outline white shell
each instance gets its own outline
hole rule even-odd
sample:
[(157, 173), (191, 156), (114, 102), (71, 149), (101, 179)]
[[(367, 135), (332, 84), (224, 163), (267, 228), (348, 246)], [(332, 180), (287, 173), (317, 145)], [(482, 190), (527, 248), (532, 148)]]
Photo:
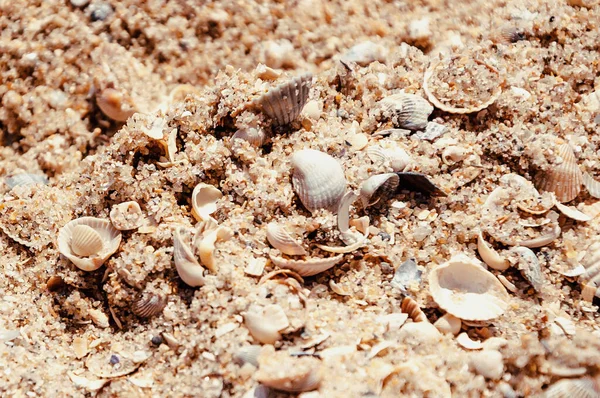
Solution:
[[(111, 225), (108, 220), (91, 217), (83, 217), (71, 221), (64, 226), (59, 232), (58, 239), (58, 248), (61, 254), (65, 256), (79, 268), (85, 271), (93, 271), (101, 267), (104, 262), (113, 254), (117, 251), (121, 241), (121, 233)], [(74, 236), (74, 232), (83, 231), (81, 228), (75, 228), (79, 226), (86, 226), (85, 231), (94, 230), (98, 235), (102, 241), (102, 247), (100, 251), (86, 256), (82, 256), (75, 253), (72, 247), (74, 238), (76, 239), (76, 243), (82, 243), (77, 241), (79, 239)]]
[(192, 214), (196, 219), (198, 221), (204, 221), (210, 219), (210, 215), (217, 210), (217, 201), (223, 197), (222, 193), (215, 187), (211, 185), (203, 183), (199, 183), (194, 189), (192, 193), (192, 204), (193, 210)]
[(509, 251), (518, 255), (517, 260), (517, 266), (523, 275), (530, 283), (536, 291), (540, 291), (544, 282), (544, 278), (538, 258), (533, 251), (526, 247), (513, 247)]
[(424, 140), (433, 141), (448, 131), (447, 127), (441, 124), (434, 122), (428, 122), (426, 127), (423, 132), (417, 132), (415, 135), (420, 139)]
[(282, 307), (276, 304), (264, 306), (252, 305), (244, 315), (245, 325), (255, 339), (264, 344), (273, 344), (281, 338), (280, 331), (287, 328), (289, 325), (289, 321)]
[(395, 192), (399, 184), (399, 176), (394, 173), (384, 173), (386, 174), (373, 175), (361, 184), (360, 193), (360, 199), (364, 208), (375, 204), (383, 198), (388, 197)]
[(593, 219), (593, 217), (582, 212), (573, 207), (564, 205), (556, 201), (555, 205), (560, 212), (566, 216), (574, 220), (579, 221), (585, 222), (589, 221)]
[(297, 242), (293, 239), (291, 235), (280, 225), (274, 222), (272, 222), (267, 225), (267, 229), (266, 233), (267, 239), (272, 246), (279, 250), (283, 253), (289, 255), (306, 255), (307, 253), (305, 249)]
[(484, 269), (480, 262), (460, 254), (453, 257), (447, 262), (435, 268), (429, 275), (429, 288), (435, 302), (447, 312), (463, 320), (488, 320), (500, 316), (508, 307), (509, 296), (504, 287), (493, 274)]
[(81, 224), (74, 227), (72, 231), (71, 244), (71, 249), (75, 255), (83, 257), (88, 257), (99, 253), (102, 249), (104, 244), (102, 238), (98, 232), (93, 228), (83, 224)]
[(457, 343), (463, 348), (467, 349), (468, 350), (479, 350), (483, 348), (483, 344), (479, 341), (473, 340), (470, 338), (466, 332), (464, 332), (459, 334), (456, 338)]
[(584, 299), (591, 302), (595, 296), (600, 298), (600, 242), (595, 242), (587, 248), (585, 257), (581, 261), (582, 265), (586, 270), (578, 277), (583, 287), (582, 295)]
[(340, 60), (346, 64), (355, 63), (361, 66), (366, 66), (375, 61), (383, 62), (387, 53), (386, 48), (378, 44), (371, 41), (365, 41), (355, 45), (349, 49), (341, 56)]
[(413, 258), (409, 258), (400, 265), (398, 267), (395, 271), (394, 277), (390, 283), (393, 287), (397, 288), (405, 294), (407, 293), (407, 287), (414, 281), (420, 284), (422, 271), (417, 268), (417, 263)]
[(546, 391), (544, 395), (545, 398), (596, 398), (600, 396), (600, 380), (596, 377), (595, 379), (591, 377), (585, 377), (577, 379), (563, 379), (550, 386)]
[(481, 232), (480, 232), (478, 236), (478, 251), (483, 261), (491, 268), (502, 271), (507, 269), (510, 265), (509, 261), (501, 256), (485, 241)]
[(446, 314), (440, 318), (433, 324), (441, 333), (445, 334), (449, 334), (456, 335), (460, 332), (462, 323), (460, 319), (450, 314)]
[(17, 186), (25, 186), (37, 184), (41, 183), (45, 185), (48, 184), (48, 178), (44, 175), (33, 174), (25, 173), (20, 173), (22, 174), (17, 174), (11, 177), (5, 178), (5, 182), (11, 189)]
[(380, 103), (385, 112), (389, 112), (394, 126), (414, 130), (421, 130), (426, 128), (428, 122), (428, 118), (433, 111), (433, 107), (428, 101), (421, 97), (413, 94), (399, 93), (387, 97), (381, 100)]
[(232, 139), (239, 139), (247, 141), (251, 146), (256, 147), (262, 147), (266, 141), (267, 136), (264, 130), (260, 128), (248, 128), (242, 129), (236, 131), (232, 137)]
[(320, 361), (312, 357), (292, 357), (285, 351), (281, 351), (275, 352), (273, 346), (266, 346), (261, 352), (258, 358), (259, 369), (255, 374), (256, 379), (262, 384), (273, 389), (290, 392), (298, 392), (311, 391), (317, 389), (321, 382), (323, 376)]
[(312, 81), (312, 73), (308, 73), (298, 76), (271, 89), (266, 93), (254, 100), (254, 104), (261, 109), (263, 113), (273, 120), (274, 125), (284, 125), (292, 122), (298, 117), (307, 101)]
[(484, 350), (484, 351), (472, 353), (470, 360), (470, 367), (477, 373), (488, 379), (499, 380), (502, 376), (504, 372), (504, 366), (502, 354), (496, 350)]
[(325, 153), (316, 150), (307, 149), (296, 152), (292, 157), (291, 163), (293, 168), (292, 183), (295, 191), (298, 195), (302, 203), (309, 211), (313, 212), (320, 209), (326, 209), (332, 212), (336, 212), (338, 208), (339, 203), (346, 191), (346, 181), (343, 169), (337, 160)]
[(343, 260), (343, 254), (328, 258), (316, 258), (305, 260), (290, 260), (280, 257), (275, 256), (271, 254), (270, 257), (274, 264), (281, 268), (293, 270), (303, 277), (312, 276), (325, 271), (331, 268)]
[(582, 180), (583, 185), (585, 186), (588, 192), (592, 197), (596, 198), (600, 198), (600, 182), (596, 181), (590, 174), (586, 172), (587, 173), (583, 173)]
[(178, 274), (185, 284), (194, 287), (205, 285), (204, 275), (204, 268), (201, 266), (188, 243), (182, 235), (182, 228), (180, 227), (175, 230), (173, 237), (174, 253), (174, 260)]
[(114, 227), (119, 230), (132, 230), (141, 226), (144, 219), (142, 211), (138, 203), (134, 201), (128, 201), (113, 206), (110, 213), (110, 218)]

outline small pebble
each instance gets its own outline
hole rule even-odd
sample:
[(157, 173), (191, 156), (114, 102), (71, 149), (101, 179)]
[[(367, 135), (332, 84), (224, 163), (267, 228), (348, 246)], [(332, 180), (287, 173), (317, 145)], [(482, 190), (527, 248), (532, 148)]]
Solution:
[(114, 354), (112, 356), (111, 354), (110, 360), (110, 364), (114, 365), (119, 363), (120, 361), (118, 356)]
[(92, 5), (93, 9), (90, 16), (92, 21), (102, 21), (106, 19), (113, 11), (112, 7), (109, 4), (105, 3), (100, 3), (98, 4)]
[(163, 340), (161, 336), (159, 335), (152, 337), (151, 342), (152, 344), (156, 346), (160, 346), (162, 344)]

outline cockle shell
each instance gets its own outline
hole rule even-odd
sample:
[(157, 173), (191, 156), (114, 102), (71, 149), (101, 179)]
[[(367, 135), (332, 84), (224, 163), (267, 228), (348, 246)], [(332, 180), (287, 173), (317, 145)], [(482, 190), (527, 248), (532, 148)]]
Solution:
[(114, 88), (107, 88), (96, 94), (96, 102), (101, 111), (108, 117), (119, 122), (124, 122), (137, 111), (137, 109), (131, 98), (126, 94)]
[(280, 225), (274, 222), (272, 222), (267, 225), (267, 229), (266, 233), (267, 239), (272, 246), (279, 250), (283, 253), (289, 255), (306, 255), (307, 253), (305, 249)]
[(545, 398), (596, 398), (600, 396), (600, 379), (597, 375), (595, 378), (589, 377), (585, 377), (577, 379), (563, 379), (550, 386), (545, 392), (543, 396)]
[(161, 313), (166, 305), (167, 301), (166, 298), (154, 293), (146, 292), (140, 295), (135, 301), (132, 306), (132, 312), (136, 315), (143, 318), (148, 318), (152, 317)]
[(291, 164), (293, 168), (292, 183), (295, 191), (303, 204), (309, 211), (313, 212), (320, 209), (326, 209), (332, 212), (336, 212), (340, 201), (346, 191), (346, 181), (343, 169), (337, 160), (325, 153), (316, 150), (307, 149), (296, 152), (292, 157)]
[(261, 109), (264, 114), (273, 120), (274, 125), (284, 125), (292, 122), (299, 116), (308, 98), (309, 93), (312, 81), (312, 73), (307, 73), (290, 80), (270, 89), (258, 98), (254, 100), (254, 104)]
[(393, 173), (386, 173), (369, 177), (368, 179), (361, 184), (360, 193), (360, 199), (364, 208), (371, 206), (395, 193), (399, 183), (399, 178), (397, 174)]
[(581, 262), (585, 270), (579, 277), (579, 280), (584, 288), (582, 295), (584, 299), (591, 302), (594, 296), (600, 298), (600, 242), (594, 242), (587, 248), (586, 253)]
[(245, 325), (255, 339), (264, 344), (273, 344), (281, 338), (280, 331), (286, 329), (290, 324), (288, 319), (282, 307), (276, 304), (272, 304), (266, 306), (252, 305), (244, 315)]
[(413, 162), (412, 158), (403, 148), (385, 149), (379, 146), (371, 146), (367, 148), (367, 155), (375, 163), (387, 163), (388, 161), (394, 172), (398, 172), (405, 171)]
[(385, 113), (389, 113), (394, 126), (414, 130), (421, 130), (426, 128), (428, 122), (428, 118), (433, 111), (433, 107), (428, 101), (421, 97), (413, 94), (399, 93), (387, 97), (381, 100), (380, 104)]
[(267, 135), (263, 129), (258, 127), (256, 128), (249, 128), (237, 130), (232, 137), (232, 139), (239, 139), (247, 141), (251, 146), (258, 148), (263, 146), (267, 139)]
[(127, 201), (113, 206), (110, 213), (110, 218), (114, 227), (119, 230), (132, 230), (140, 227), (144, 219), (142, 211), (138, 203), (134, 201)]
[(541, 170), (536, 174), (535, 179), (536, 188), (542, 191), (553, 192), (559, 202), (568, 202), (574, 199), (580, 193), (583, 182), (583, 175), (577, 164), (576, 158), (570, 146), (566, 144), (561, 144), (556, 147), (556, 161), (545, 170)]
[(433, 269), (429, 276), (429, 288), (434, 300), (440, 307), (458, 318), (466, 320), (488, 320), (500, 316), (508, 307), (509, 296), (504, 287), (493, 274), (484, 269), (480, 262), (465, 255), (460, 254), (454, 256), (447, 262)]
[(107, 220), (91, 217), (83, 217), (71, 221), (64, 226), (59, 232), (58, 239), (58, 248), (61, 254), (65, 256), (79, 268), (85, 271), (93, 271), (101, 267), (104, 262), (113, 254), (117, 251), (121, 240), (121, 233), (111, 225), (111, 223)]
[(254, 374), (256, 378), (261, 384), (274, 389), (289, 392), (298, 392), (311, 391), (317, 389), (321, 382), (323, 376), (321, 367), (321, 363), (317, 358), (307, 356), (299, 357), (292, 357), (285, 351), (280, 351), (276, 352), (272, 346), (265, 346), (258, 357), (259, 370)]
[(22, 174), (17, 174), (11, 177), (7, 177), (4, 181), (11, 189), (17, 186), (25, 186), (37, 184), (44, 184), (44, 185), (48, 184), (48, 180), (47, 176), (43, 175), (26, 173), (20, 173)]
[(199, 183), (194, 189), (192, 193), (192, 205), (193, 209), (192, 214), (195, 217), (197, 221), (203, 221), (211, 219), (210, 215), (217, 210), (217, 201), (223, 197), (222, 193), (215, 187), (211, 185), (203, 183)]
[(281, 268), (293, 270), (303, 277), (312, 276), (325, 271), (331, 268), (343, 260), (343, 253), (336, 256), (327, 258), (314, 258), (306, 260), (290, 260), (270, 254), (270, 258), (274, 264)]
[(415, 322), (428, 322), (427, 317), (421, 309), (416, 301), (410, 297), (406, 296), (402, 301), (401, 306), (401, 312), (408, 314), (409, 318), (411, 318)]
[(478, 241), (477, 243), (478, 251), (483, 261), (490, 267), (496, 270), (502, 271), (507, 269), (510, 265), (507, 259), (500, 256), (494, 248), (489, 245), (484, 239), (481, 231), (478, 236)]

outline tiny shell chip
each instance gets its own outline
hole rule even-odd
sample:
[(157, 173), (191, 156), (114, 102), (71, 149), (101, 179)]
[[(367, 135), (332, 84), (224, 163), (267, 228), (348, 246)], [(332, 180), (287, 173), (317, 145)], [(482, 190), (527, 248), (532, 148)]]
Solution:
[(596, 398), (600, 396), (600, 381), (598, 377), (594, 378), (590, 377), (585, 377), (577, 379), (563, 379), (555, 383), (548, 388), (543, 396), (545, 398)]
[(414, 281), (420, 283), (422, 271), (418, 269), (415, 259), (411, 258), (401, 264), (396, 270), (393, 278), (391, 282), (391, 285), (397, 288), (406, 294), (407, 290), (406, 289), (409, 284)]
[(399, 176), (399, 181), (398, 190), (407, 190), (411, 191), (420, 192), (427, 195), (435, 197), (443, 197), (447, 196), (447, 194), (431, 182), (427, 176), (423, 174), (414, 172), (399, 172), (395, 173)]
[(465, 255), (460, 254), (453, 257), (447, 262), (435, 268), (429, 275), (430, 292), (435, 302), (443, 309), (449, 313), (461, 319), (466, 320), (480, 321), (492, 319), (502, 315), (508, 306), (509, 296), (504, 287), (493, 274), (486, 270), (477, 260), (469, 258)]
[(399, 178), (397, 174), (393, 173), (384, 173), (386, 174), (373, 175), (361, 184), (360, 193), (360, 198), (364, 208), (374, 205), (384, 198), (384, 200), (396, 192), (399, 182)]
[(521, 273), (526, 278), (536, 291), (540, 292), (544, 282), (544, 278), (538, 258), (533, 251), (526, 247), (513, 247), (509, 251), (517, 254), (517, 266)]
[(457, 343), (462, 347), (465, 349), (470, 350), (480, 350), (483, 348), (483, 344), (479, 341), (475, 340), (472, 340), (467, 333), (464, 332), (459, 334), (456, 338)]
[(433, 324), (441, 333), (457, 335), (461, 329), (462, 323), (460, 319), (450, 314), (446, 314), (440, 318)]
[(128, 95), (123, 93), (120, 91), (113, 88), (107, 88), (96, 94), (96, 102), (101, 111), (108, 117), (119, 122), (124, 122), (138, 110), (132, 100)]
[(287, 328), (290, 324), (288, 319), (282, 307), (276, 304), (272, 304), (264, 307), (256, 305), (254, 305), (244, 314), (245, 324), (253, 337), (260, 342), (264, 344), (273, 344), (281, 338), (280, 331)]
[(121, 241), (121, 233), (111, 225), (111, 223), (107, 220), (91, 217), (84, 217), (70, 221), (59, 231), (58, 240), (58, 248), (61, 254), (65, 256), (79, 268), (85, 271), (93, 271), (101, 267), (104, 262), (113, 254), (117, 251)]
[(582, 212), (573, 207), (564, 205), (558, 202), (554, 204), (560, 212), (566, 216), (574, 220), (579, 221), (585, 222), (590, 221), (593, 217)]
[(44, 175), (33, 174), (25, 173), (20, 173), (22, 174), (17, 174), (11, 177), (5, 178), (5, 182), (9, 187), (11, 189), (17, 186), (27, 186), (37, 184), (44, 184), (44, 185), (48, 184), (48, 178)]
[(192, 205), (193, 209), (192, 214), (198, 221), (204, 221), (210, 219), (210, 215), (217, 210), (217, 201), (222, 198), (223, 194), (215, 187), (211, 185), (203, 183), (199, 183), (194, 189), (192, 193)]
[(297, 242), (293, 239), (290, 235), (283, 227), (276, 223), (272, 222), (267, 225), (267, 239), (272, 246), (279, 250), (283, 253), (289, 255), (306, 255), (307, 253), (305, 249)]
[(384, 111), (384, 115), (389, 114), (395, 127), (405, 128), (412, 130), (421, 130), (426, 128), (428, 122), (428, 118), (433, 111), (433, 106), (425, 99), (417, 95), (411, 94), (402, 93), (389, 96), (381, 100), (380, 103)]
[(138, 203), (134, 201), (128, 201), (113, 206), (110, 213), (110, 218), (114, 227), (119, 230), (132, 230), (140, 227), (144, 219), (142, 211)]
[(336, 212), (339, 204), (346, 191), (346, 181), (343, 169), (337, 160), (325, 153), (315, 150), (308, 149), (298, 151), (292, 156), (291, 163), (293, 168), (292, 183), (295, 191), (303, 204), (309, 211), (313, 212), (320, 209), (326, 209), (332, 212)]
[(535, 177), (536, 188), (542, 191), (553, 192), (560, 203), (568, 202), (576, 198), (580, 191), (583, 183), (583, 175), (577, 164), (575, 156), (571, 147), (567, 144), (561, 144), (556, 147), (556, 160), (544, 170), (539, 170)]
[(433, 141), (448, 131), (447, 127), (441, 124), (434, 122), (428, 122), (426, 127), (424, 131), (420, 131), (415, 134), (417, 138), (429, 141)]
[(498, 351), (494, 350), (485, 350), (471, 354), (470, 365), (477, 373), (488, 379), (499, 380), (502, 376), (504, 372), (504, 366), (502, 354)]
[(308, 98), (310, 88), (312, 81), (312, 73), (307, 73), (303, 75), (298, 76), (271, 89), (266, 93), (254, 100), (254, 104), (273, 121), (274, 125), (284, 125), (292, 122), (299, 116)]
[(327, 258), (314, 258), (306, 260), (291, 260), (271, 255), (269, 255), (274, 264), (281, 268), (293, 270), (303, 277), (312, 276), (325, 271), (331, 268), (343, 260), (343, 253), (336, 256)]
[(293, 357), (284, 351), (275, 352), (273, 346), (266, 346), (258, 357), (259, 370), (254, 374), (256, 378), (261, 384), (274, 389), (289, 392), (302, 392), (316, 390), (319, 386), (323, 376), (320, 361), (313, 357)]
[(136, 315), (143, 318), (149, 318), (157, 315), (161, 313), (166, 305), (167, 301), (166, 298), (154, 293), (145, 292), (134, 302), (132, 308), (132, 312)]

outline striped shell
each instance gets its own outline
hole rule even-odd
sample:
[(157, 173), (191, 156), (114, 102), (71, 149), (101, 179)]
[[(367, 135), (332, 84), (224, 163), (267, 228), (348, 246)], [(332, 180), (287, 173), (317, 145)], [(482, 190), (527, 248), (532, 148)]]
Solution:
[(405, 128), (412, 130), (421, 130), (426, 128), (428, 122), (428, 118), (433, 111), (433, 106), (425, 99), (417, 95), (411, 94), (402, 93), (389, 96), (381, 100), (379, 104), (383, 107), (384, 114), (388, 113), (395, 127)]
[(328, 270), (343, 260), (343, 253), (336, 256), (327, 258), (314, 258), (306, 260), (291, 260), (276, 256), (270, 255), (272, 262), (276, 265), (281, 268), (293, 270), (303, 277), (312, 276)]
[(270, 89), (258, 98), (254, 100), (254, 104), (267, 116), (272, 120), (274, 125), (284, 125), (292, 122), (299, 116), (307, 100), (312, 81), (312, 73), (308, 73), (299, 76)]
[(267, 239), (272, 246), (279, 250), (283, 253), (289, 255), (306, 255), (307, 253), (305, 249), (295, 240), (292, 237), (282, 226), (276, 223), (272, 222), (267, 225), (267, 229), (266, 233)]
[(372, 206), (381, 200), (387, 198), (396, 192), (399, 182), (399, 178), (397, 174), (393, 173), (384, 173), (386, 174), (373, 175), (361, 184), (360, 193), (360, 199), (364, 207)]
[(154, 293), (145, 292), (133, 303), (132, 308), (132, 312), (136, 315), (143, 318), (149, 318), (157, 315), (161, 313), (166, 305), (167, 301), (166, 298)]
[(281, 338), (280, 331), (287, 328), (290, 324), (288, 319), (282, 307), (276, 304), (264, 306), (252, 305), (244, 315), (245, 324), (252, 336), (262, 344), (273, 344)]
[(402, 300), (401, 307), (401, 312), (408, 314), (409, 318), (410, 318), (415, 322), (428, 322), (428, 319), (415, 300), (407, 296)]
[(326, 209), (334, 213), (337, 211), (339, 203), (346, 191), (347, 185), (343, 169), (337, 160), (325, 153), (316, 150), (307, 149), (296, 152), (292, 157), (291, 163), (293, 168), (292, 183), (295, 191), (303, 204), (309, 211), (313, 212), (320, 209)]
[(79, 268), (85, 271), (93, 271), (101, 267), (104, 262), (113, 254), (117, 251), (121, 241), (121, 232), (114, 228), (108, 220), (91, 217), (83, 217), (71, 221), (60, 229), (58, 237), (58, 248), (61, 254), (65, 256)]
[(584, 377), (577, 379), (563, 379), (550, 386), (545, 392), (543, 396), (545, 398), (598, 398), (600, 395), (600, 378)]
[(504, 287), (493, 274), (484, 269), (480, 262), (465, 255), (460, 254), (453, 257), (447, 262), (435, 268), (429, 275), (429, 282), (430, 292), (435, 302), (447, 312), (461, 319), (478, 321), (492, 319), (502, 315), (508, 306), (509, 297)]
[(568, 202), (576, 198), (581, 190), (583, 182), (583, 175), (577, 164), (575, 156), (571, 148), (568, 144), (561, 144), (557, 146), (557, 157), (556, 162), (545, 170), (541, 170), (536, 174), (535, 181), (536, 188), (542, 191), (553, 192), (559, 202)]

